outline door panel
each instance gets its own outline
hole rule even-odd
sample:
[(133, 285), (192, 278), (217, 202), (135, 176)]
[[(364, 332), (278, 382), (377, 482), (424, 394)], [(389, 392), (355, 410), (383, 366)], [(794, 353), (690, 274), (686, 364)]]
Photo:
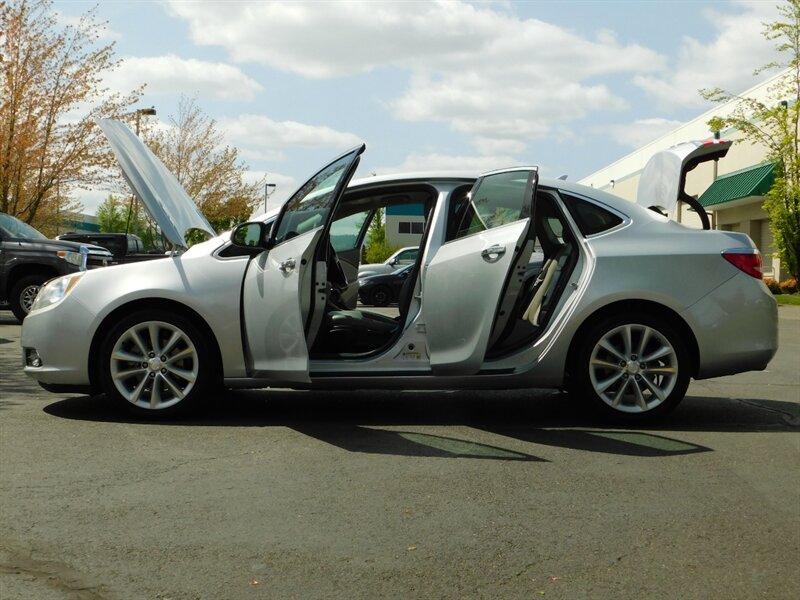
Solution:
[(446, 230), (453, 236), (437, 250), (424, 272), (422, 302), (432, 372), (438, 375), (467, 375), (476, 373), (481, 369), (499, 305), (507, 290), (512, 268), (518, 261), (528, 259), (533, 246), (528, 241), (533, 203), (538, 177), (536, 169), (520, 168), (484, 175), (478, 180), (467, 198), (450, 207)]
[(509, 271), (514, 261), (515, 249), (523, 243), (528, 230), (529, 219), (520, 221), (452, 242), (441, 247), (425, 272), (422, 302), (431, 357), (431, 367), (434, 373), (443, 375), (472, 374), (479, 371), (486, 351), (500, 296)]
[(313, 231), (300, 235), (269, 251), (259, 254), (251, 263), (245, 276), (243, 302), (244, 320), (250, 370), (255, 377), (265, 377), (288, 381), (308, 382), (308, 353), (304, 325), (308, 316), (309, 303), (301, 297), (301, 290), (309, 290), (309, 284), (304, 282), (311, 278), (314, 248), (322, 235), (322, 227)]
[(250, 261), (244, 277), (242, 292), (243, 345), (248, 364), (248, 375), (292, 382), (309, 382), (308, 352), (321, 322), (327, 296), (327, 281), (325, 265), (330, 221), (347, 184), (354, 172), (366, 146), (362, 145), (342, 155), (321, 169), (287, 200), (270, 231), (270, 239), (264, 246), (266, 250)]

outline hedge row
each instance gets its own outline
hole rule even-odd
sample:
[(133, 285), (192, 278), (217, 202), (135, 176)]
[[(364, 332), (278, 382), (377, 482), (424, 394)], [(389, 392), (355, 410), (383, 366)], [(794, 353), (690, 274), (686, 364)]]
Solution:
[(776, 295), (781, 294), (793, 294), (798, 292), (798, 283), (796, 279), (792, 278), (779, 282), (770, 278), (766, 278), (763, 280), (772, 293)]

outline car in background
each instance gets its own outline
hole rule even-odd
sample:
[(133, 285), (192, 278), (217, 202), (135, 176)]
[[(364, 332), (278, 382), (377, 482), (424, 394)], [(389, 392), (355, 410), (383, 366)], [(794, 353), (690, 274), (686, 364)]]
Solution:
[(404, 266), (412, 264), (416, 261), (419, 251), (419, 247), (406, 247), (397, 251), (382, 263), (365, 264), (360, 266), (358, 272), (359, 278), (368, 277), (374, 275), (390, 273)]
[[(663, 183), (633, 203), (603, 191), (560, 180), (540, 179), (537, 167), (518, 166), (485, 173), (394, 174), (351, 181), (366, 146), (357, 146), (321, 168), (287, 200), (278, 212), (240, 225), (218, 236), (174, 176), (128, 127), (117, 121), (100, 120), (100, 124), (131, 186), (174, 246), (186, 249), (163, 260), (69, 274), (44, 285), (23, 325), (20, 340), (25, 373), (51, 392), (97, 392), (146, 419), (186, 414), (203, 402), (227, 402), (219, 388), (365, 389), (567, 389), (570, 397), (608, 416), (637, 423), (665, 415), (683, 399), (690, 381), (766, 368), (778, 348), (777, 303), (762, 280), (760, 253), (744, 233), (691, 229), (648, 207), (667, 208), (684, 197), (685, 174), (699, 163), (724, 157), (731, 143), (701, 142), (680, 145), (654, 156), (658, 168), (643, 171)], [(417, 261), (410, 267), (395, 317), (331, 302), (333, 291), (357, 283), (358, 263), (371, 221), (389, 207), (422, 206), (427, 219)], [(189, 248), (185, 238), (194, 229), (211, 237)]]
[(96, 245), (105, 248), (113, 254), (113, 264), (123, 264), (164, 258), (166, 252), (156, 249), (146, 252), (143, 240), (136, 235), (123, 233), (79, 233), (72, 232), (60, 235), (57, 239)]
[(41, 286), (50, 279), (60, 276), (78, 272), (82, 269), (106, 266), (112, 262), (112, 256), (109, 251), (99, 246), (66, 241), (52, 240), (28, 224), (8, 214), (0, 213), (0, 309), (10, 309), (20, 322), (26, 317)]
[(391, 273), (375, 275), (364, 277), (359, 277), (358, 295), (360, 301), (363, 305), (382, 306), (397, 302), (402, 289), (404, 285), (409, 279), (412, 270), (415, 265), (412, 263), (401, 268)]

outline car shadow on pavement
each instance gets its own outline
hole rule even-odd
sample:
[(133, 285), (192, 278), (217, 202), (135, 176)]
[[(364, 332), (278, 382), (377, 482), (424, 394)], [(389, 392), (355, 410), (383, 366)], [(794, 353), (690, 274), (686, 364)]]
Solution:
[[(542, 391), (497, 392), (476, 390), (452, 392), (318, 391), (249, 390), (225, 392), (203, 411), (189, 419), (166, 421), (146, 421), (130, 416), (123, 408), (110, 404), (103, 396), (91, 397), (83, 396), (61, 400), (44, 407), (46, 413), (60, 418), (154, 426), (287, 427), (324, 442), (351, 452), (408, 456), (477, 458), (500, 460), (539, 461), (543, 459), (521, 450), (519, 442), (570, 448), (583, 451), (645, 457), (662, 457), (713, 451), (708, 448), (666, 433), (695, 432), (750, 432), (791, 430), (800, 426), (800, 405), (789, 402), (688, 397), (674, 413), (648, 426), (603, 421), (588, 414), (580, 403), (562, 393)], [(415, 426), (461, 426), (476, 430), (476, 439), (456, 438), (433, 431), (411, 431), (406, 428)], [(497, 445), (496, 435), (513, 441), (508, 448)], [(486, 444), (487, 433), (493, 444)]]
[(7, 312), (4, 310), (0, 309), (0, 325), (21, 325), (21, 323), (11, 312)]

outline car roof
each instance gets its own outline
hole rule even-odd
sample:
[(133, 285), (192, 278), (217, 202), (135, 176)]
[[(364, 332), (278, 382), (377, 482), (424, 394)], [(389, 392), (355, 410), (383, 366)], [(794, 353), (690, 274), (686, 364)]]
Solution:
[[(397, 173), (356, 179), (350, 182), (348, 189), (364, 188), (392, 183), (453, 182), (459, 182), (468, 183), (473, 182), (482, 174), (475, 171), (428, 171), (425, 172)], [(560, 179), (540, 178), (539, 183), (539, 188), (562, 190), (566, 192), (596, 200), (628, 215), (636, 215), (640, 217), (658, 215), (652, 211), (643, 208), (630, 201), (610, 193), (580, 184)]]

